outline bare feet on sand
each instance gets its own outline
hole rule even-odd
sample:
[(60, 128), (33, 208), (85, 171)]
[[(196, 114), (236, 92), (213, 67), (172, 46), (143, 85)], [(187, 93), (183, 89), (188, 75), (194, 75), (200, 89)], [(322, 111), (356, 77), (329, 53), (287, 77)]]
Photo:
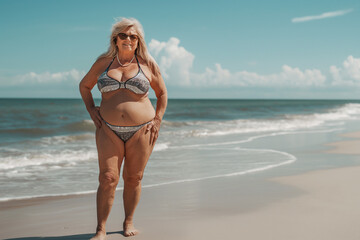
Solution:
[(123, 226), (124, 236), (128, 237), (130, 236), (134, 236), (138, 234), (139, 232), (134, 226), (132, 222), (125, 222), (124, 220)]
[(97, 231), (94, 237), (93, 237), (89, 240), (105, 240), (106, 238), (106, 231), (98, 230)]

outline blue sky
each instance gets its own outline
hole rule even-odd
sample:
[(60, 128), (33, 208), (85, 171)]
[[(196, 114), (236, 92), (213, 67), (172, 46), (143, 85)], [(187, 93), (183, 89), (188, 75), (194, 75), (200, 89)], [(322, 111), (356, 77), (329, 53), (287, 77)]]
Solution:
[[(329, 1), (309, 0), (301, 1), (286, 0), (278, 1), (149, 1), (126, 1), (44, 0), (22, 1), (0, 0), (0, 97), (48, 97), (79, 98), (78, 84), (98, 56), (107, 49), (111, 27), (117, 17), (135, 17), (142, 23), (145, 31), (145, 38), (151, 53), (159, 64), (167, 86), (170, 98), (299, 98), (304, 99), (323, 98), (327, 99), (352, 98), (358, 99), (360, 92), (360, 0)], [(101, 97), (98, 91), (95, 87), (93, 93), (95, 98)]]

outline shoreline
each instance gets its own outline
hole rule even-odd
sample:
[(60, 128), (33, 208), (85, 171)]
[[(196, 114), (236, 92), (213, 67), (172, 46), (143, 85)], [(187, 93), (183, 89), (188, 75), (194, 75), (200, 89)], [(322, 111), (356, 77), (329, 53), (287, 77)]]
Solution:
[(353, 155), (359, 155), (360, 153), (360, 131), (356, 131), (358, 132), (351, 132), (343, 134), (341, 134), (341, 136), (346, 138), (349, 140), (345, 140), (326, 144), (327, 146), (331, 146), (333, 148), (328, 150), (327, 149), (326, 153), (340, 154)]
[[(258, 176), (262, 174), (252, 174), (165, 185), (154, 188), (144, 188), (141, 200), (135, 215), (135, 224), (140, 230), (140, 234), (133, 239), (218, 239), (239, 237), (247, 239), (266, 239), (270, 236), (274, 239), (330, 239), (360, 239), (360, 234), (357, 230), (357, 223), (360, 219), (360, 207), (356, 206), (360, 199), (360, 189), (358, 190), (355, 183), (360, 180), (360, 166), (352, 166), (318, 170), (287, 176)], [(94, 232), (96, 224), (95, 193), (88, 194), (47, 197), (0, 202), (0, 237), (7, 239), (89, 239)], [(337, 157), (341, 158), (348, 154), (360, 154), (354, 146), (360, 146), (360, 132), (352, 132), (340, 135), (351, 139), (325, 144), (331, 148), (323, 151)], [(126, 239), (121, 233), (121, 224), (123, 215), (121, 190), (116, 192), (115, 202), (107, 223), (108, 239)]]

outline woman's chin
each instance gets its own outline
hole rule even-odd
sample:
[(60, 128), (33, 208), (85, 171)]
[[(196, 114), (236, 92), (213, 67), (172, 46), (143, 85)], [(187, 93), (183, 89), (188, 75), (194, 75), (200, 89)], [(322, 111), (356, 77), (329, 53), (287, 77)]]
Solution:
[(125, 51), (133, 51), (134, 50), (133, 47), (129, 46), (122, 46), (122, 50)]

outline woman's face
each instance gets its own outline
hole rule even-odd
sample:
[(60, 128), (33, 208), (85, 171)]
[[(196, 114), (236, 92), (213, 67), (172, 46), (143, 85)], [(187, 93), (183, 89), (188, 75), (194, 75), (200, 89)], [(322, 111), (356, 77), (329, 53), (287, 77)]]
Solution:
[(136, 32), (134, 28), (132, 27), (130, 27), (118, 34), (117, 39), (116, 45), (117, 45), (119, 50), (122, 51), (131, 52), (135, 52), (136, 49), (138, 44), (138, 37)]

